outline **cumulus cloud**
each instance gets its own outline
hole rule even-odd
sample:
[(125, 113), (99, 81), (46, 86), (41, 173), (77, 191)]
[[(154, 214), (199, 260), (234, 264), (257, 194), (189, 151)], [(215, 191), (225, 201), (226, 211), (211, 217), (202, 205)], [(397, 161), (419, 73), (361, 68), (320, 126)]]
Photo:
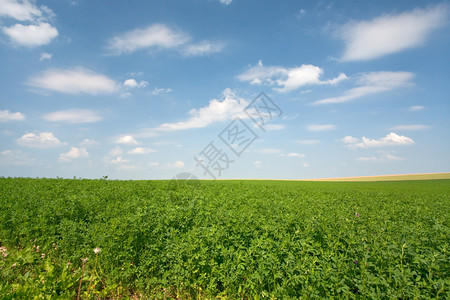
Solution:
[(134, 137), (130, 135), (126, 135), (117, 139), (115, 143), (120, 144), (135, 145), (139, 144), (134, 138)]
[(32, 21), (42, 16), (43, 14), (41, 10), (29, 1), (27, 0), (20, 1), (16, 0), (0, 0), (0, 17), (9, 17), (15, 19), (19, 21)]
[(19, 121), (24, 121), (25, 119), (25, 115), (22, 113), (18, 112), (12, 113), (8, 110), (0, 110), (0, 122)]
[(120, 54), (131, 53), (139, 50), (156, 48), (174, 48), (183, 44), (189, 41), (190, 37), (184, 33), (170, 28), (163, 24), (154, 24), (144, 28), (140, 28), (132, 30), (116, 36), (109, 40), (107, 47), (112, 54)]
[(91, 95), (106, 94), (112, 93), (117, 91), (118, 87), (116, 83), (105, 75), (98, 74), (90, 70), (78, 67), (73, 69), (64, 70), (56, 69), (52, 69), (45, 71), (40, 74), (29, 79), (27, 83), (29, 85), (41, 89), (71, 94), (78, 94), (82, 93)]
[(156, 150), (149, 148), (138, 147), (136, 148), (135, 148), (129, 151), (128, 154), (148, 154), (153, 152), (157, 152)]
[(3, 26), (1, 27), (1, 31), (10, 38), (12, 44), (17, 46), (34, 47), (45, 45), (49, 43), (58, 36), (58, 32), (56, 28), (52, 26), (49, 22), (54, 15), (52, 10), (45, 6), (37, 7), (34, 3), (27, 0), (20, 1), (18, 0), (0, 0), (0, 17), (12, 18), (13, 19), (20, 22), (25, 22), (28, 24), (23, 24), (17, 23), (9, 27)]
[(411, 131), (426, 130), (432, 128), (428, 125), (416, 124), (413, 124), (409, 125), (398, 125), (391, 128), (391, 130), (407, 131)]
[(10, 27), (3, 27), (2, 29), (3, 33), (10, 37), (12, 42), (17, 45), (29, 47), (35, 47), (45, 45), (49, 43), (59, 35), (57, 29), (48, 23), (39, 23), (35, 25), (28, 25), (16, 24)]
[(150, 84), (146, 81), (142, 81), (138, 82), (134, 79), (132, 78), (124, 81), (123, 86), (127, 88), (141, 88), (146, 87)]
[(98, 113), (92, 110), (86, 109), (71, 109), (67, 110), (59, 111), (47, 114), (43, 118), (48, 121), (53, 122), (79, 123), (92, 123), (100, 121), (103, 119)]
[(243, 99), (236, 96), (230, 89), (226, 89), (222, 94), (222, 99), (214, 99), (210, 101), (208, 105), (199, 109), (192, 109), (189, 113), (190, 117), (186, 121), (182, 121), (174, 123), (165, 123), (156, 128), (157, 131), (168, 131), (185, 130), (195, 128), (203, 128), (215, 122), (219, 122), (229, 120), (235, 117), (248, 118), (248, 117), (243, 110), (248, 103)]
[(220, 0), (221, 3), (227, 5), (231, 4), (232, 0)]
[(381, 147), (392, 146), (411, 145), (415, 142), (410, 138), (405, 136), (399, 135), (393, 132), (391, 132), (384, 137), (377, 139), (371, 139), (366, 137), (362, 137), (361, 139), (350, 136), (345, 137), (340, 141), (343, 143), (349, 148), (355, 149), (358, 148), (370, 148)]
[(312, 103), (314, 105), (330, 104), (337, 103), (342, 103), (366, 96), (396, 89), (412, 85), (411, 81), (414, 77), (414, 74), (409, 72), (395, 72), (381, 71), (379, 72), (363, 73), (358, 77), (356, 83), (360, 86), (347, 90), (342, 96), (332, 97), (319, 100)]
[(68, 162), (72, 160), (73, 159), (81, 158), (85, 158), (89, 157), (89, 153), (87, 152), (86, 148), (82, 148), (72, 147), (71, 148), (67, 153), (64, 153), (60, 154), (59, 159), (59, 161), (64, 162)]
[(16, 141), (18, 144), (23, 146), (37, 148), (48, 148), (61, 146), (65, 144), (55, 137), (53, 133), (49, 132), (42, 132), (38, 133), (27, 133), (22, 136), (18, 139)]
[(218, 53), (222, 52), (225, 46), (225, 43), (223, 42), (202, 41), (197, 43), (187, 45), (182, 49), (182, 53), (187, 56), (201, 56)]
[(336, 125), (332, 124), (311, 124), (313, 125), (309, 125), (305, 128), (309, 131), (313, 131), (317, 132), (322, 131), (327, 131), (332, 130), (336, 128)]
[(276, 66), (264, 66), (261, 60), (257, 65), (250, 68), (243, 73), (237, 76), (238, 80), (250, 82), (250, 84), (260, 85), (265, 84), (270, 86), (274, 86), (274, 90), (282, 93), (291, 91), (307, 85), (334, 85), (344, 80), (348, 78), (343, 72), (333, 79), (325, 80), (320, 79), (323, 74), (323, 69), (313, 65), (302, 65), (299, 67), (287, 68)]
[(351, 22), (341, 27), (337, 32), (338, 36), (344, 40), (346, 44), (346, 48), (342, 57), (342, 61), (361, 61), (374, 59), (386, 55), (402, 51), (411, 48), (423, 45), (431, 32), (435, 29), (444, 25), (446, 21), (448, 13), (448, 5), (439, 5), (423, 9), (417, 9), (399, 14), (391, 14), (381, 16), (369, 21)]

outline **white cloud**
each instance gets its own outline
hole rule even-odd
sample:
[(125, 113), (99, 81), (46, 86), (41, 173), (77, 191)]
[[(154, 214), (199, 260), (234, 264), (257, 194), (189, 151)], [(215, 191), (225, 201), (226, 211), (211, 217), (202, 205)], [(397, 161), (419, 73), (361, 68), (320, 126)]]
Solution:
[(86, 146), (84, 147), (90, 146), (94, 146), (100, 144), (100, 143), (94, 140), (90, 139), (84, 139), (80, 144), (80, 146)]
[[(271, 131), (281, 130), (285, 128), (285, 125), (281, 124), (266, 124), (264, 127), (266, 130)], [(255, 128), (258, 127), (255, 123)]]
[(16, 140), (19, 145), (30, 147), (39, 148), (48, 148), (60, 146), (65, 144), (55, 137), (53, 133), (47, 132), (43, 132), (39, 133), (28, 133), (23, 135), (23, 136)]
[(123, 154), (123, 150), (119, 147), (118, 146), (114, 148), (109, 151), (109, 155), (112, 156), (121, 156)]
[(21, 1), (15, 0), (0, 0), (0, 17), (9, 17), (15, 19), (19, 21), (32, 21), (42, 16), (42, 11), (28, 0)]
[(257, 85), (264, 84), (275, 87), (273, 89), (279, 92), (288, 92), (299, 88), (306, 85), (323, 85), (325, 84), (334, 85), (348, 78), (345, 74), (341, 73), (338, 77), (328, 80), (321, 80), (320, 78), (324, 72), (322, 68), (312, 65), (301, 65), (300, 67), (288, 68), (273, 66), (265, 67), (261, 61), (259, 61), (257, 65), (248, 69), (248, 70), (236, 77), (241, 81), (247, 81), (251, 84), (255, 84)]
[(302, 145), (314, 145), (319, 143), (321, 141), (317, 140), (296, 140), (295, 142)]
[(134, 137), (130, 135), (126, 135), (117, 139), (116, 142), (118, 144), (122, 144), (135, 145), (139, 144), (134, 138)]
[(205, 40), (198, 42), (190, 43), (191, 37), (186, 33), (180, 30), (171, 28), (163, 24), (155, 24), (142, 28), (137, 28), (114, 37), (109, 40), (106, 47), (111, 54), (116, 55), (131, 53), (140, 50), (167, 49), (173, 49), (177, 50), (186, 56), (201, 56), (218, 53), (222, 51), (226, 45), (226, 43), (221, 41), (213, 41)]
[(342, 103), (350, 101), (354, 99), (378, 93), (392, 90), (411, 85), (411, 80), (414, 78), (414, 74), (409, 72), (393, 72), (381, 71), (379, 72), (373, 72), (360, 75), (357, 79), (357, 84), (361, 86), (346, 91), (343, 95), (340, 96), (327, 98), (319, 100), (312, 103), (313, 105), (337, 103)]
[(221, 3), (227, 5), (231, 4), (232, 0), (220, 0)]
[(117, 167), (118, 170), (122, 170), (126, 171), (131, 170), (135, 170), (140, 169), (140, 167), (135, 165), (130, 165), (123, 162), (121, 162)]
[(41, 62), (47, 60), (51, 60), (53, 55), (49, 53), (44, 52), (44, 53), (41, 54), (39, 61)]
[(128, 152), (128, 154), (146, 154), (154, 152), (158, 152), (156, 150), (149, 148), (138, 147), (134, 149), (133, 149)]
[(293, 153), (289, 153), (285, 156), (289, 157), (293, 157), (304, 158), (305, 156), (305, 154), (303, 154), (292, 152)]
[(48, 121), (53, 122), (81, 123), (92, 123), (97, 122), (102, 120), (102, 118), (97, 112), (87, 109), (71, 109), (67, 110), (59, 111), (47, 114), (43, 118)]
[(73, 159), (81, 158), (85, 158), (89, 157), (89, 155), (86, 149), (87, 148), (83, 148), (71, 147), (71, 149), (66, 153), (64, 153), (60, 154), (59, 159), (59, 161), (66, 162), (68, 162), (72, 160)]
[(59, 35), (57, 29), (48, 23), (39, 23), (36, 25), (28, 25), (16, 24), (10, 27), (2, 27), (2, 32), (9, 36), (13, 43), (17, 45), (29, 47), (35, 47), (45, 45), (49, 43)]
[(264, 154), (278, 154), (283, 152), (283, 151), (279, 149), (270, 148), (266, 148), (264, 149), (260, 149), (256, 151), (256, 152)]
[(423, 110), (427, 107), (424, 106), (417, 105), (409, 107), (409, 111), (418, 111)]
[(376, 161), (379, 159), (375, 156), (370, 156), (372, 157), (360, 157), (355, 160), (359, 161)]
[(303, 65), (300, 67), (288, 69), (286, 74), (288, 78), (284, 79), (280, 79), (276, 80), (277, 85), (282, 86), (281, 88), (276, 88), (277, 91), (282, 92), (288, 92), (296, 89), (300, 87), (305, 85), (316, 84), (329, 84), (333, 85), (343, 80), (347, 79), (346, 75), (342, 73), (337, 77), (330, 80), (322, 81), (319, 79), (323, 73), (322, 69), (316, 66), (310, 65)]
[(27, 166), (35, 164), (35, 159), (29, 157), (29, 155), (20, 151), (5, 150), (1, 152), (0, 153), (0, 165), (8, 165), (23, 166)]
[(336, 125), (332, 124), (312, 124), (314, 125), (309, 125), (305, 128), (309, 131), (319, 132), (320, 131), (327, 131), (332, 130), (336, 128)]
[(360, 138), (362, 139), (351, 137), (353, 136), (346, 136), (340, 141), (347, 145), (348, 148), (354, 148), (352, 149), (361, 148), (386, 147), (387, 146), (412, 145), (414, 142), (411, 138), (404, 136), (399, 135), (393, 132), (391, 132), (382, 138), (376, 139), (372, 139), (365, 137)]
[(58, 32), (56, 28), (52, 26), (49, 22), (55, 15), (52, 10), (45, 6), (41, 6), (38, 8), (34, 3), (34, 1), (22, 0), (0, 0), (0, 18), (7, 17), (14, 19), (21, 22), (28, 22), (26, 25), (18, 23), (9, 27), (1, 26), (1, 31), (9, 37), (14, 45), (30, 47), (30, 48), (45, 45), (49, 43), (58, 36)]
[(346, 144), (354, 144), (359, 142), (359, 139), (351, 136), (346, 136), (340, 141)]
[(170, 88), (165, 88), (167, 89), (162, 88), (158, 88), (156, 86), (152, 92), (153, 95), (156, 95), (168, 93), (172, 91), (172, 89)]
[(25, 119), (25, 115), (19, 112), (12, 113), (8, 110), (0, 110), (0, 122), (19, 121), (24, 121)]
[(155, 48), (174, 48), (186, 43), (190, 38), (186, 34), (172, 29), (163, 24), (154, 24), (144, 28), (135, 29), (114, 37), (108, 41), (108, 45), (107, 47), (112, 54), (120, 54), (131, 53), (139, 50)]
[(369, 60), (415, 47), (419, 46), (424, 44), (429, 34), (435, 29), (445, 24), (448, 10), (446, 5), (439, 5), (425, 9), (417, 9), (396, 15), (384, 15), (369, 21), (351, 22), (343, 26), (338, 30), (338, 34), (346, 43), (346, 48), (342, 58), (343, 61), (358, 61)]
[(431, 126), (427, 125), (418, 124), (415, 124), (411, 125), (398, 125), (391, 128), (390, 130), (408, 131), (415, 131), (422, 130), (426, 130), (431, 128)]
[(134, 79), (128, 79), (126, 80), (125, 80), (123, 84), (125, 87), (132, 88), (138, 87), (138, 84), (136, 80)]
[(184, 167), (185, 165), (186, 164), (182, 161), (178, 161), (180, 160), (176, 161), (167, 165), (167, 167), (172, 168), (174, 168), (179, 169)]
[(200, 56), (218, 53), (222, 51), (225, 47), (225, 43), (223, 42), (202, 41), (197, 43), (188, 45), (181, 50), (184, 55), (189, 56)]
[(33, 87), (64, 93), (75, 94), (83, 93), (93, 95), (115, 93), (118, 89), (117, 83), (105, 76), (83, 68), (75, 68), (73, 69), (64, 70), (56, 69), (50, 69), (30, 79), (27, 84)]
[(305, 156), (305, 154), (295, 153), (297, 152), (293, 152), (289, 153), (286, 153), (288, 154), (283, 153), (278, 156), (282, 157), (291, 157), (304, 158)]
[(112, 164), (125, 164), (129, 162), (131, 160), (122, 157), (120, 156), (117, 157), (112, 159), (108, 157), (105, 157), (103, 160), (104, 162)]
[(150, 84), (146, 81), (142, 81), (138, 82), (134, 79), (131, 78), (124, 81), (123, 86), (125, 86), (127, 88), (141, 88), (146, 87)]
[(262, 162), (260, 161), (256, 161), (252, 163), (254, 164), (253, 165), (258, 168), (262, 167)]
[(219, 122), (228, 120), (238, 116), (242, 118), (249, 118), (244, 112), (243, 109), (247, 104), (245, 100), (236, 96), (230, 89), (226, 89), (223, 93), (221, 100), (216, 99), (210, 100), (209, 105), (198, 109), (193, 109), (189, 112), (190, 116), (187, 120), (175, 123), (166, 123), (162, 124), (154, 130), (161, 131), (166, 131), (185, 130), (195, 128), (203, 128), (215, 122)]
[(368, 162), (381, 162), (398, 161), (402, 161), (406, 159), (402, 157), (399, 157), (391, 153), (384, 151), (379, 151), (377, 152), (381, 154), (379, 156), (361, 157), (360, 157), (356, 159), (357, 161)]
[(127, 98), (133, 95), (131, 94), (133, 93), (127, 92), (123, 93), (121, 93), (120, 96), (122, 98)]

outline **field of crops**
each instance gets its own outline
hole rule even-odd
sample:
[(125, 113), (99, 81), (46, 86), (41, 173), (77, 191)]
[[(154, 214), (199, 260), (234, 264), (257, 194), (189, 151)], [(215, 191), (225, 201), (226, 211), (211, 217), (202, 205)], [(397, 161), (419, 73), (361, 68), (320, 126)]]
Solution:
[(132, 181), (0, 178), (0, 295), (6, 299), (39, 297), (44, 298), (73, 299), (79, 296), (83, 299), (133, 297), (138, 298), (224, 299), (353, 298), (373, 298), (414, 299), (431, 298), (448, 299), (450, 292), (449, 238), (450, 234), (450, 180), (387, 182), (356, 182), (218, 181), (203, 181), (197, 184), (173, 185), (166, 181)]

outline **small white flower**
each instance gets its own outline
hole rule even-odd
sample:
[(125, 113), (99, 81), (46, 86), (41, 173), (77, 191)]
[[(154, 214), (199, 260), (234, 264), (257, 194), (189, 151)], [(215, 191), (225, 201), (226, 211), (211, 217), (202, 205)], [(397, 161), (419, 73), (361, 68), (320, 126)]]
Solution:
[(101, 248), (97, 247), (94, 249), (93, 250), (95, 254), (98, 254), (101, 250)]

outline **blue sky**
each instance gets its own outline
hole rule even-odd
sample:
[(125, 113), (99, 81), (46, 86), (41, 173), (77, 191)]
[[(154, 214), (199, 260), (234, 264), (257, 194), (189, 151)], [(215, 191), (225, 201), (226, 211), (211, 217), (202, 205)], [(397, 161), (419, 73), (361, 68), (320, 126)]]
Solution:
[[(0, 176), (109, 178), (120, 179), (154, 179), (171, 178), (180, 172), (189, 172), (200, 178), (243, 178), (292, 179), (439, 172), (450, 172), (450, 88), (450, 5), (448, 1), (267, 1), (229, 0), (104, 1), (70, 0), (0, 0)], [(267, 104), (278, 109), (265, 111), (261, 103)]]

